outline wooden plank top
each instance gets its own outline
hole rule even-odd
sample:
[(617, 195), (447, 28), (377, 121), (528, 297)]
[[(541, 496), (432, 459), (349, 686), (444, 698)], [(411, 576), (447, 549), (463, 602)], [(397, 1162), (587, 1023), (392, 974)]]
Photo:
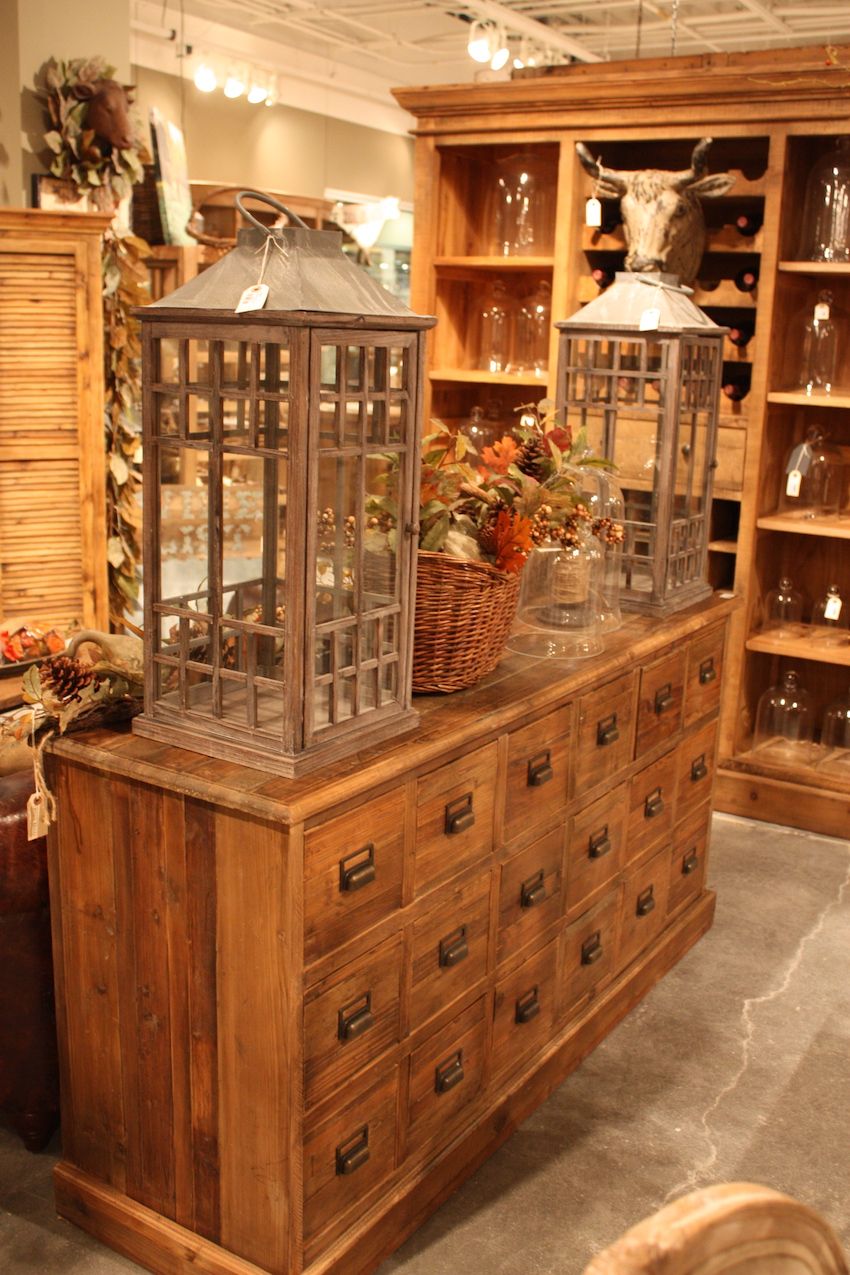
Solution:
[(708, 625), (723, 621), (737, 606), (740, 600), (727, 592), (662, 620), (634, 615), (626, 616), (622, 628), (608, 638), (605, 652), (594, 659), (570, 662), (535, 659), (508, 652), (493, 673), (469, 690), (445, 696), (415, 696), (413, 705), (420, 713), (419, 725), (408, 735), (355, 754), (297, 779), (270, 776), (263, 769), (215, 759), (135, 735), (129, 730), (103, 728), (57, 739), (50, 746), (55, 755), (101, 770), (288, 825), (306, 821), (361, 798), (366, 791), (389, 789), (414, 771), (438, 765), (504, 731), (617, 676), (664, 647), (678, 645)]
[(59, 211), (6, 207), (0, 209), (0, 236), (28, 234), (35, 232), (40, 235), (81, 237), (87, 235), (100, 237), (113, 221), (112, 214), (102, 213)]

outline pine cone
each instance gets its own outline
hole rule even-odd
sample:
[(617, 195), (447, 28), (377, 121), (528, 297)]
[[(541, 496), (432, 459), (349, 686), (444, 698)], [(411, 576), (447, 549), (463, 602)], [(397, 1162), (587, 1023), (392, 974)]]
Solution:
[(94, 690), (98, 688), (100, 681), (94, 674), (90, 667), (73, 658), (60, 655), (40, 667), (40, 680), (42, 688), (51, 692), (54, 697), (65, 705), (81, 699), (81, 691), (90, 684), (94, 682)]
[(547, 463), (551, 460), (551, 452), (545, 439), (539, 435), (533, 435), (524, 442), (519, 449), (516, 461), (519, 469), (525, 474), (538, 480), (543, 477)]
[(483, 554), (493, 556), (497, 551), (498, 546), (496, 533), (497, 523), (497, 515), (495, 513), (480, 529), (478, 535), (479, 546)]

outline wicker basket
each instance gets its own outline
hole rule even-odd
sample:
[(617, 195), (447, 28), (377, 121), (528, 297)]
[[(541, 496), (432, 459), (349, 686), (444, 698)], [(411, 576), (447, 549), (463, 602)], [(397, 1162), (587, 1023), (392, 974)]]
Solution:
[(494, 668), (499, 660), (515, 615), (519, 590), (519, 575), (499, 572), (491, 565), (437, 553), (419, 552), (418, 557), (413, 662), (413, 691), (418, 692), (453, 692), (473, 685)]

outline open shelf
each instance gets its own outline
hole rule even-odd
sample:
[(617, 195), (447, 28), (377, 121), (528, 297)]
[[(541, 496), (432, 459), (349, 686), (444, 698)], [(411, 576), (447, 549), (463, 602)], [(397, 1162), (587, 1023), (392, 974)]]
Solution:
[(729, 539), (719, 539), (709, 541), (708, 548), (711, 551), (721, 553), (736, 554), (738, 548), (737, 541)]
[(800, 406), (811, 406), (819, 408), (850, 409), (850, 392), (815, 395), (809, 395), (801, 391), (773, 391), (767, 394), (768, 402)]
[[(750, 774), (786, 780), (795, 785), (819, 788), (829, 792), (850, 794), (850, 770), (845, 774), (832, 773), (827, 765), (822, 764), (809, 765), (796, 761), (772, 759), (767, 752), (760, 749), (751, 749), (736, 755), (734, 759), (724, 761), (724, 768), (733, 771), (742, 771)], [(817, 745), (813, 751), (816, 756), (821, 751)]]
[(536, 388), (543, 392), (547, 389), (547, 379), (530, 374), (493, 373), (476, 369), (435, 368), (430, 370), (429, 379), (433, 382), (444, 381), (493, 385), (524, 385)]
[[(756, 254), (760, 253), (762, 245), (762, 233), (760, 229), (754, 236), (744, 237), (733, 225), (714, 228), (707, 228), (705, 252)], [(626, 249), (625, 235), (622, 225), (618, 226), (611, 232), (603, 233), (600, 229), (584, 225), (582, 229), (582, 249), (587, 252), (601, 252), (624, 253)]]
[(801, 635), (797, 637), (778, 638), (769, 632), (755, 633), (747, 639), (746, 646), (750, 651), (790, 658), (850, 667), (850, 632), (842, 644), (831, 646), (818, 636), (819, 632), (814, 626), (800, 625)]
[(788, 260), (779, 263), (777, 268), (781, 271), (816, 276), (845, 276), (850, 275), (850, 263), (813, 262)]
[[(703, 308), (743, 309), (752, 310), (756, 308), (757, 298), (755, 292), (741, 292), (731, 280), (723, 280), (713, 289), (694, 288), (692, 300), (695, 304)], [(579, 303), (585, 303), (594, 300), (602, 290), (589, 274), (578, 279), (577, 296)]]
[(850, 539), (850, 517), (839, 518), (834, 516), (823, 516), (809, 519), (798, 513), (777, 513), (757, 518), (758, 529), (778, 531), (794, 534), (840, 539)]
[(438, 268), (464, 269), (498, 271), (508, 270), (513, 271), (550, 269), (554, 268), (554, 257), (550, 255), (528, 256), (445, 256), (435, 257), (434, 264)]

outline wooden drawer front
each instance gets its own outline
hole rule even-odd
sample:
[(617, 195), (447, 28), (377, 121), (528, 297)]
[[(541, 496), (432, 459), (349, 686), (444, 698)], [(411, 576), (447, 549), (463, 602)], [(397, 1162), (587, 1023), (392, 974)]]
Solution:
[(417, 892), (429, 888), (453, 875), (463, 867), (485, 857), (493, 849), (493, 833), (497, 745), (493, 743), (451, 763), (420, 779), (418, 786), (415, 867), (415, 888)]
[(678, 821), (698, 806), (710, 800), (714, 776), (717, 735), (717, 722), (713, 721), (692, 735), (685, 737), (677, 752), (678, 768), (676, 817)]
[(686, 727), (712, 712), (718, 711), (720, 702), (724, 646), (726, 628), (724, 624), (693, 640), (688, 650), (684, 713), (684, 723)]
[(629, 813), (625, 863), (629, 864), (665, 839), (669, 842), (672, 826), (677, 766), (677, 753), (672, 751), (633, 776), (629, 786)]
[(337, 947), (401, 906), (404, 839), (404, 792), (393, 792), (361, 806), (308, 832), (305, 839), (305, 959), (309, 962)]
[(495, 993), (492, 1067), (494, 1074), (514, 1070), (525, 1059), (543, 1047), (552, 1035), (556, 1007), (558, 943), (556, 938), (497, 984)]
[(635, 757), (640, 757), (674, 736), (680, 731), (682, 724), (686, 664), (686, 651), (681, 649), (643, 668), (641, 672), (635, 751)]
[(419, 1048), (411, 1055), (407, 1144), (407, 1156), (418, 1156), (432, 1149), (451, 1134), (453, 1117), (479, 1095), (482, 1086), (486, 1041), (486, 1002), (483, 997)]
[(686, 905), (701, 894), (704, 887), (707, 864), (707, 856), (711, 814), (711, 806), (707, 805), (695, 811), (676, 828), (670, 866), (670, 882), (668, 904), (668, 915)]
[(622, 904), (618, 967), (623, 968), (632, 962), (660, 932), (666, 922), (669, 887), (670, 848), (666, 846), (650, 860), (628, 873), (625, 880)]
[(393, 1067), (392, 1071), (317, 1129), (306, 1134), (304, 1145), (304, 1238), (310, 1238), (346, 1211), (391, 1173), (395, 1166), (395, 1154), (398, 1092), (398, 1067)]
[(509, 841), (529, 828), (552, 818), (566, 805), (568, 798), (569, 735), (571, 708), (565, 707), (509, 735), (504, 825), (504, 839)]
[(309, 1105), (317, 1101), (400, 1038), (399, 1014), (400, 1004), (401, 938), (398, 934), (314, 986), (305, 997), (304, 1023), (305, 1039), (305, 1101)]
[(619, 872), (624, 861), (628, 810), (628, 787), (621, 785), (574, 815), (569, 822), (566, 861), (566, 915), (569, 920), (579, 916), (603, 894)]
[(632, 761), (635, 712), (635, 695), (636, 673), (630, 673), (583, 697), (579, 703), (579, 719), (575, 771), (576, 777), (575, 792), (578, 797), (584, 792), (597, 787), (601, 782), (614, 776)]
[(561, 939), (561, 1008), (563, 1013), (569, 1013), (595, 989), (607, 981), (617, 969), (617, 932), (620, 916), (620, 890), (615, 887), (602, 901), (566, 928)]
[(561, 916), (561, 879), (564, 833), (562, 828), (556, 828), (502, 864), (500, 879), (498, 957), (499, 961), (525, 946)]
[(413, 925), (411, 1008), (411, 1031), (417, 1028), (485, 975), (487, 967), (489, 918), (490, 876), (487, 872), (462, 886)]

